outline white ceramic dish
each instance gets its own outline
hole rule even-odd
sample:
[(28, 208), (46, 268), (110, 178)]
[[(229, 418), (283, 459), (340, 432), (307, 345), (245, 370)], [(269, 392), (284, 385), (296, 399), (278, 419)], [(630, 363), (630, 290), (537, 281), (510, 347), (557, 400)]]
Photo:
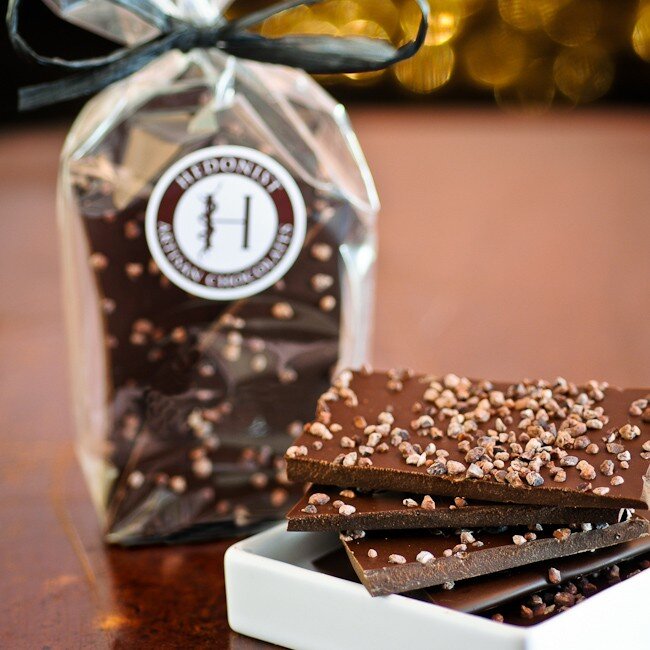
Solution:
[(546, 621), (527, 628), (495, 623), (490, 620), (397, 595), (372, 598), (362, 585), (316, 572), (311, 562), (338, 546), (337, 534), (296, 532), (287, 532), (285, 523), (272, 528), (229, 547), (225, 557), (225, 574), (229, 625), (237, 632), (296, 650), (417, 650), (421, 649), (450, 650), (548, 650), (562, 649), (645, 650), (650, 648), (650, 631), (648, 601), (650, 594), (650, 569), (589, 598), (578, 606)]

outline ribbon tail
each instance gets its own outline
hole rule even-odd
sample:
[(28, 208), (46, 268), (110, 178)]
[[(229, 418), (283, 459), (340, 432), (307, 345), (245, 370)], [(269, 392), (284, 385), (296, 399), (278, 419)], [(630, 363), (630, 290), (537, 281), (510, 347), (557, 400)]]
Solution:
[(156, 58), (178, 45), (187, 34), (184, 32), (177, 32), (161, 39), (150, 43), (132, 51), (126, 59), (122, 59), (105, 66), (91, 70), (87, 70), (53, 81), (23, 87), (18, 90), (18, 111), (32, 110), (56, 103), (75, 99), (97, 93), (112, 83), (122, 79), (139, 70)]

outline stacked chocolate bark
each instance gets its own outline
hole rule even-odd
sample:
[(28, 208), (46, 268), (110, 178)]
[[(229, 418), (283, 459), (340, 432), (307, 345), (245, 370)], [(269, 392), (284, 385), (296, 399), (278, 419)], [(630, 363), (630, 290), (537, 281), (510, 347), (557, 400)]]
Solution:
[[(373, 596), (424, 590), (435, 603), (449, 600), (464, 611), (480, 611), (547, 586), (560, 585), (613, 564), (650, 554), (650, 525), (646, 516), (650, 454), (650, 403), (647, 389), (622, 390), (594, 381), (578, 386), (560, 378), (552, 382), (526, 380), (511, 384), (474, 381), (451, 374), (441, 377), (415, 374), (406, 370), (382, 372), (344, 370), (318, 402), (316, 416), (286, 453), (289, 478), (309, 483), (308, 490), (288, 515), (289, 531), (337, 531), (356, 575)], [(540, 615), (570, 605), (568, 596), (542, 603)]]

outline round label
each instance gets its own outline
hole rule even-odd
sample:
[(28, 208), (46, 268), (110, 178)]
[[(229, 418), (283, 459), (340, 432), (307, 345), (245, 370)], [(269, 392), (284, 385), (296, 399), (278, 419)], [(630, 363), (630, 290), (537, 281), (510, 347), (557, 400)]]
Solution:
[(232, 300), (259, 293), (281, 279), (295, 261), (303, 245), (306, 229), (306, 210), (303, 197), (293, 177), (274, 159), (256, 150), (238, 146), (214, 146), (195, 151), (174, 163), (162, 176), (154, 188), (147, 207), (145, 228), (148, 246), (157, 265), (169, 280), (192, 295), (215, 300)]

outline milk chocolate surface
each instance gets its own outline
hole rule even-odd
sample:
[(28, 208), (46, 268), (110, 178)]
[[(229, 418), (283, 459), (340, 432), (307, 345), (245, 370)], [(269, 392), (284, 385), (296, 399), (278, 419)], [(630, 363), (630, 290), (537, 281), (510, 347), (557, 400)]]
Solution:
[(620, 544), (649, 534), (648, 520), (634, 515), (630, 520), (612, 525), (585, 530), (578, 528), (548, 526), (533, 532), (524, 527), (503, 528), (495, 531), (479, 530), (457, 534), (453, 532), (427, 529), (415, 531), (371, 531), (354, 540), (355, 534), (341, 535), (342, 541), (355, 571), (372, 596), (409, 591), (442, 584), (449, 586), (457, 581), (502, 571), (516, 567), (564, 557), (590, 550)]
[[(544, 590), (550, 590), (554, 587), (549, 578), (549, 571), (553, 568), (559, 571), (563, 585), (572, 580), (595, 573), (636, 558), (644, 559), (650, 557), (650, 534), (630, 541), (598, 550), (516, 568), (491, 575), (487, 575), (457, 582), (452, 589), (443, 589), (440, 585), (402, 594), (462, 612), (477, 613), (498, 608), (504, 613), (503, 605), (510, 611), (514, 602), (516, 606), (512, 615), (519, 617), (519, 600), (531, 594)], [(360, 582), (343, 549), (337, 549), (314, 561), (315, 568), (324, 573), (354, 582)]]
[(645, 508), (648, 498), (645, 482), (650, 458), (650, 414), (647, 389), (620, 390), (595, 381), (581, 387), (560, 378), (553, 382), (527, 381), (512, 384), (472, 381), (452, 375), (441, 377), (414, 375), (408, 371), (366, 372), (345, 371), (319, 401), (315, 421), (305, 426), (304, 433), (287, 452), (288, 474), (294, 480), (367, 489), (387, 489), (423, 494), (457, 496), (488, 501), (611, 508)]
[[(359, 530), (435, 528), (565, 523), (598, 522), (616, 523), (619, 519), (619, 509), (588, 508), (575, 508), (558, 505), (545, 506), (482, 502), (471, 502), (461, 498), (443, 497), (423, 499), (422, 495), (386, 491), (364, 492), (349, 488), (345, 489), (329, 486), (311, 486), (287, 515), (289, 531)], [(346, 515), (339, 512), (341, 501), (354, 507), (354, 512)]]

